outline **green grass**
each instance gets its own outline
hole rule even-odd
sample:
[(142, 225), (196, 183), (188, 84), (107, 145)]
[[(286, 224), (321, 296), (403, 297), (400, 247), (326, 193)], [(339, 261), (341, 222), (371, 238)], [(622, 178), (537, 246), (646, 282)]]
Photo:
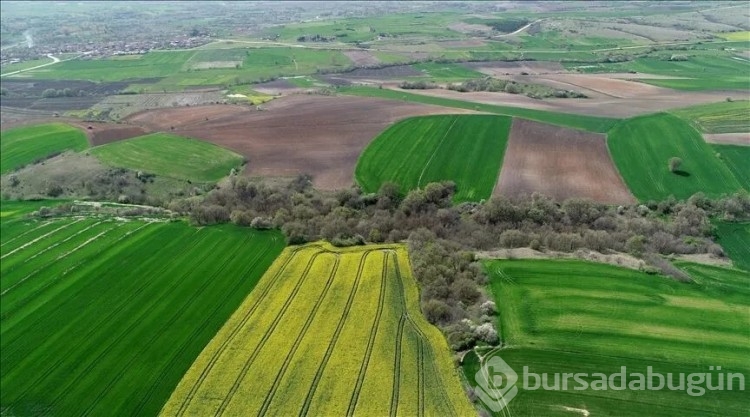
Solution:
[(750, 272), (750, 223), (739, 223), (717, 222), (717, 229), (718, 241), (732, 260), (735, 266)]
[(414, 69), (423, 73), (423, 75), (440, 81), (457, 81), (469, 79), (484, 78), (486, 75), (468, 68), (460, 64), (448, 63), (425, 62), (412, 65)]
[(232, 168), (236, 168), (243, 164), (243, 157), (231, 151), (209, 143), (197, 140), (164, 133), (155, 133), (148, 135), (113, 143), (90, 149), (91, 153), (106, 164), (173, 178), (204, 182), (216, 181), (228, 175)]
[(88, 141), (85, 135), (80, 129), (61, 123), (52, 123), (14, 128), (0, 133), (0, 173), (3, 174), (52, 155), (69, 150), (80, 151), (88, 147)]
[(712, 147), (720, 156), (720, 158), (730, 170), (738, 181), (742, 185), (750, 192), (750, 146), (732, 145), (721, 145), (713, 144)]
[(746, 100), (728, 102), (726, 101), (716, 103), (696, 106), (680, 109), (672, 110), (669, 112), (691, 122), (700, 131), (706, 133), (737, 133), (750, 132), (750, 101)]
[(600, 133), (605, 133), (617, 123), (618, 119), (550, 112), (518, 107), (492, 105), (445, 98), (435, 97), (399, 91), (366, 87), (342, 87), (337, 90), (344, 94), (382, 98), (457, 108), (466, 109), (511, 116), (516, 116), (546, 123)]
[[(700, 134), (685, 121), (671, 114), (661, 113), (624, 120), (613, 128), (608, 135), (608, 145), (614, 161), (620, 173), (635, 196), (642, 201), (653, 200), (661, 200), (671, 195), (679, 199), (685, 199), (698, 192), (703, 192), (710, 197), (740, 191), (742, 187), (729, 170), (715, 154), (713, 150), (703, 139)], [(671, 157), (681, 158), (683, 162), (679, 170), (674, 173), (669, 171), (668, 162)]]
[(456, 115), (416, 117), (400, 121), (383, 132), (367, 147), (360, 157), (355, 172), (356, 179), (366, 192), (376, 192), (384, 182), (391, 181), (400, 185), (403, 191), (424, 187), (427, 183), (448, 180), (454, 181), (457, 186), (456, 201), (476, 201), (489, 198), (496, 182), (505, 151), (511, 119), (507, 117), (488, 115)]
[[(725, 372), (739, 372), (749, 376), (748, 314), (750, 310), (749, 274), (734, 270), (691, 264), (679, 265), (695, 277), (696, 283), (681, 283), (670, 279), (613, 266), (576, 261), (536, 260), (485, 261), (490, 278), (490, 288), (498, 306), (497, 324), (505, 345), (497, 354), (519, 373), (526, 365), (532, 373), (616, 373), (625, 365), (628, 373), (645, 372), (648, 365), (656, 372), (673, 373), (709, 372), (709, 366), (721, 366)], [(562, 406), (587, 410), (591, 415), (662, 416), (744, 415), (750, 404), (750, 400), (743, 391), (709, 391), (703, 397), (691, 397), (684, 391), (572, 390), (573, 380), (567, 391), (527, 390), (519, 382), (519, 393), (510, 403), (507, 415), (571, 416)], [(479, 363), (470, 355), (463, 368), (471, 384)]]
[(123, 222), (101, 219), (19, 220), (3, 221), (0, 320), (0, 410), (9, 415), (156, 415), (190, 365), (251, 290), (284, 246), (284, 238), (277, 232), (258, 232), (231, 226), (192, 228), (182, 222), (164, 223)]

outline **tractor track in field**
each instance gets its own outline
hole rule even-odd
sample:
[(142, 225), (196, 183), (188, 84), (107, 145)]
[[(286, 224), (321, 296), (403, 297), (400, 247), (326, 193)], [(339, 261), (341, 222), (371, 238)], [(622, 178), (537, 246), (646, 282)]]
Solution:
[[(95, 235), (70, 251), (59, 256), (53, 261), (56, 262), (76, 252), (81, 248), (84, 247), (102, 236), (122, 226), (118, 225), (114, 227), (103, 231), (96, 235)], [(35, 275), (53, 265), (53, 263), (46, 262), (44, 266), (33, 271), (17, 282), (0, 293), (0, 297), (5, 296), (7, 293), (21, 285), (29, 279), (35, 276)], [(55, 283), (58, 279), (48, 280), (48, 283), (33, 293), (34, 296), (42, 292), (51, 285)], [(65, 240), (68, 240), (75, 236), (74, 234)], [(76, 233), (79, 234), (84, 231)]]
[(227, 348), (229, 344), (249, 320), (252, 315), (265, 298), (268, 293), (274, 286), (296, 255), (302, 248), (300, 247), (293, 250), (273, 277), (263, 289), (253, 306), (247, 311), (238, 325), (231, 331), (229, 336), (224, 340), (202, 371), (198, 379), (193, 385), (185, 398), (184, 398), (176, 415), (181, 417), (185, 412), (210, 372), (218, 361), (218, 360)]
[[(45, 317), (40, 317), (30, 325), (27, 329), (27, 331), (30, 331), (38, 326), (39, 323), (44, 321)], [(124, 239), (124, 238), (148, 225), (148, 223), (139, 228), (132, 231), (124, 235), (113, 243), (117, 243)], [(87, 258), (79, 263), (79, 265), (86, 263), (87, 260), (97, 256), (109, 248), (105, 248)], [(16, 337), (13, 341), (8, 344), (14, 346), (20, 337)], [(106, 316), (111, 318), (111, 315)], [(96, 328), (96, 326), (93, 327)]]
[(397, 414), (400, 385), (400, 379), (401, 371), (400, 373), (401, 358), (402, 342), (404, 326), (406, 318), (402, 311), (399, 321), (396, 338), (396, 345), (394, 359), (394, 370), (392, 386), (391, 406), (390, 411), (390, 417), (395, 417)]
[(48, 222), (44, 222), (36, 227), (20, 234), (9, 240), (0, 244), (0, 247), (3, 247), (10, 243), (11, 243), (23, 237), (28, 234), (33, 232), (39, 229), (52, 223), (52, 221), (46, 221)]
[(361, 365), (357, 381), (348, 406), (347, 415), (349, 417), (353, 416), (357, 404), (371, 356), (377, 331), (378, 330), (383, 309), (386, 292), (388, 255), (384, 255), (381, 277), (381, 285), (377, 311), (370, 333), (365, 355)]
[[(436, 366), (437, 359), (429, 342), (429, 340), (421, 329), (409, 314), (407, 308), (405, 312), (407, 320), (413, 329), (417, 334), (419, 341), (419, 360), (418, 358), (419, 374), (420, 416), (424, 416), (424, 392), (425, 388), (424, 353), (426, 347), (428, 356), (432, 358), (431, 365), (444, 398), (451, 399), (445, 390), (445, 385), (441, 374)], [(401, 291), (406, 297), (403, 280), (397, 258), (395, 265), (395, 271), (397, 276)], [(455, 409), (452, 401), (448, 400), (447, 402), (451, 409), (452, 415), (456, 416), (458, 415)]]
[[(146, 393), (141, 399), (139, 404), (134, 411), (132, 415), (143, 415), (142, 410), (148, 403), (154, 392), (164, 379), (168, 370), (173, 367), (178, 357), (180, 357), (190, 343), (185, 343), (178, 352), (167, 364), (161, 374), (151, 386)], [(208, 323), (208, 318), (214, 316), (229, 297), (229, 295), (238, 290), (242, 282), (241, 280), (237, 280), (235, 284), (227, 293), (227, 294), (206, 317), (207, 319), (202, 323), (200, 327), (195, 329), (187, 339), (188, 341), (193, 339)], [(270, 251), (277, 240), (277, 236), (273, 236), (269, 245), (264, 246), (264, 250), (255, 258), (250, 262), (248, 267), (237, 276), (243, 277), (253, 270), (265, 257)]]
[[(88, 416), (98, 404), (109, 392), (114, 384), (121, 379), (123, 375), (133, 363), (143, 352), (149, 348), (158, 337), (162, 336), (165, 330), (171, 326), (186, 311), (214, 280), (213, 278), (224, 272), (238, 252), (242, 251), (242, 247), (252, 241), (254, 235), (250, 235), (242, 244), (234, 246), (234, 249), (229, 256), (226, 256), (222, 264), (211, 276), (204, 279), (202, 284), (182, 306), (172, 314), (169, 320), (159, 330), (154, 332), (151, 338), (144, 344), (139, 353), (131, 357), (129, 361), (96, 397), (92, 403), (81, 415)], [(203, 323), (194, 330), (193, 334), (202, 330), (208, 324), (208, 320), (204, 320)], [(186, 275), (192, 272), (188, 271)]]
[(338, 258), (339, 254), (333, 252), (321, 250), (312, 255), (301, 277), (298, 281), (290, 295), (275, 318), (270, 327), (268, 328), (248, 359), (245, 362), (239, 374), (214, 415), (218, 417), (223, 414), (234, 396), (239, 389), (239, 387), (249, 371), (251, 366), (269, 338), (273, 333), (298, 293), (302, 286), (307, 280), (310, 271), (317, 257), (323, 254), (332, 254)]
[(266, 414), (274, 397), (279, 385), (300, 345), (307, 333), (315, 317), (333, 282), (339, 266), (341, 255), (337, 256), (325, 286), (314, 306), (308, 315), (307, 319), (285, 359), (281, 368), (277, 374), (273, 384), (266, 396), (264, 401), (258, 414), (262, 416)]
[(32, 245), (41, 240), (45, 238), (50, 236), (58, 231), (66, 228), (83, 220), (84, 219), (79, 219), (69, 223), (67, 223), (60, 227), (51, 231), (28, 242), (20, 246), (1, 256), (0, 255), (0, 259), (4, 259), (9, 256)]
[[(105, 356), (116, 346), (120, 344), (121, 340), (125, 337), (136, 327), (140, 324), (141, 319), (150, 315), (151, 311), (161, 305), (163, 300), (169, 293), (167, 288), (160, 296), (152, 301), (147, 308), (142, 309), (136, 320), (135, 320), (111, 342), (107, 346), (78, 376), (66, 385), (65, 389), (52, 400), (50, 406), (54, 407), (60, 401), (62, 396), (71, 386), (75, 386), (83, 376), (89, 373), (97, 364)], [(204, 252), (206, 256), (201, 258), (197, 257), (192, 259), (198, 261), (198, 263), (211, 255), (211, 249)], [(148, 282), (140, 289), (139, 293), (143, 291), (150, 282)], [(164, 263), (162, 271), (169, 267), (169, 263)], [(49, 372), (54, 371), (55, 367), (49, 369)], [(162, 274), (154, 274), (154, 276), (159, 276)], [(189, 269), (185, 274), (190, 273)], [(91, 329), (96, 329), (99, 327), (94, 327)], [(175, 283), (180, 280), (174, 280)], [(184, 274), (180, 277), (184, 278)], [(202, 242), (202, 239), (197, 240)]]
[(302, 408), (299, 414), (299, 417), (306, 416), (318, 385), (329, 360), (332, 355), (343, 327), (349, 314), (360, 283), (364, 267), (366, 260), (370, 253), (377, 251), (376, 249), (365, 251), (360, 258), (360, 262), (356, 276), (348, 297), (342, 316), (339, 320), (331, 341), (330, 341), (325, 354), (316, 372), (315, 376), (309, 389)]

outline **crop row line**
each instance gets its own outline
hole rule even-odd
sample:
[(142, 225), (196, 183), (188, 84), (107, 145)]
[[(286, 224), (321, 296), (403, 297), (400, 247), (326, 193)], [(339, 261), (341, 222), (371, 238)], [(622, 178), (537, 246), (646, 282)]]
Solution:
[(259, 415), (265, 415), (277, 390), (279, 385), (300, 345), (315, 317), (333, 282), (339, 266), (340, 260), (340, 256), (337, 255), (333, 266), (324, 288), (312, 309), (309, 313), (307, 319), (302, 328), (289, 352), (288, 352), (281, 368), (277, 374), (273, 384), (266, 396), (262, 406), (259, 411)]
[[(210, 284), (214, 282), (214, 278), (224, 272), (238, 252), (251, 240), (253, 235), (250, 235), (244, 243), (233, 246), (233, 251), (225, 256), (221, 265), (217, 268), (211, 276), (204, 279), (202, 285), (196, 290), (192, 294), (182, 306), (172, 314), (171, 318), (157, 331), (153, 332), (151, 338), (143, 344), (138, 354), (132, 356), (130, 360), (109, 383), (104, 390), (99, 393), (95, 399), (81, 415), (88, 416), (96, 406), (111, 389), (113, 385), (117, 382), (130, 367), (134, 361), (142, 355), (144, 351), (151, 347), (156, 339), (162, 335), (188, 308), (194, 304), (196, 299), (203, 293)], [(202, 324), (195, 329), (193, 333), (201, 330), (208, 324), (208, 320), (204, 320)], [(187, 271), (183, 277), (191, 273), (193, 271)]]
[(351, 417), (354, 413), (362, 387), (371, 356), (383, 309), (386, 292), (386, 286), (388, 255), (383, 256), (383, 263), (381, 275), (381, 281), (380, 292), (377, 311), (371, 327), (370, 334), (366, 350), (365, 356), (361, 364), (357, 381), (348, 406), (347, 416)]
[[(178, 278), (173, 280), (173, 285), (161, 293), (159, 297), (154, 299), (145, 309), (141, 309), (138, 315), (127, 328), (120, 332), (107, 346), (94, 360), (90, 362), (86, 368), (73, 379), (66, 386), (51, 402), (51, 406), (55, 406), (61, 399), (64, 394), (72, 387), (78, 385), (80, 379), (92, 371), (98, 363), (128, 335), (135, 328), (140, 325), (143, 319), (150, 316), (153, 310), (162, 305), (165, 298), (170, 295), (174, 285), (182, 281), (183, 278), (193, 270), (190, 268), (185, 268), (186, 272)], [(192, 259), (192, 263), (199, 264), (212, 255), (213, 251), (209, 249), (203, 252), (204, 257), (196, 257)], [(160, 272), (169, 268), (170, 263), (165, 262)], [(197, 239), (193, 247), (197, 246), (197, 242), (204, 239)], [(201, 237), (205, 239), (209, 235), (205, 234)], [(153, 276), (160, 276), (160, 273)], [(148, 282), (146, 285), (154, 282)]]
[[(173, 355), (170, 361), (165, 367), (163, 371), (150, 387), (145, 395), (141, 397), (140, 403), (133, 413), (133, 415), (143, 415), (142, 411), (150, 399), (157, 388), (161, 386), (161, 382), (166, 376), (167, 372), (175, 363), (182, 354), (189, 344), (189, 341), (193, 340), (208, 324), (211, 318), (226, 304), (227, 300), (232, 294), (236, 292), (242, 283), (242, 279), (236, 279), (234, 285), (230, 290), (226, 291), (224, 297), (218, 302), (210, 313), (206, 315), (204, 320), (200, 326), (194, 330), (180, 349), (177, 354)], [(255, 269), (260, 262), (267, 256), (273, 246), (272, 244), (263, 245), (263, 251), (258, 252), (258, 257), (252, 258), (247, 267), (237, 276), (243, 277)], [(276, 237), (274, 236), (271, 243), (276, 243)]]
[(223, 341), (199, 376), (198, 380), (194, 383), (187, 395), (183, 400), (176, 415), (181, 417), (185, 413), (188, 407), (204, 382), (207, 376), (211, 371), (231, 342), (245, 325), (249, 320), (252, 315), (260, 305), (268, 293), (275, 285), (289, 264), (295, 256), (302, 248), (301, 247), (293, 249), (287, 258), (273, 277), (261, 292), (253, 305), (245, 314), (238, 324), (232, 330), (227, 338)]
[(0, 257), (0, 259), (4, 259), (9, 256), (47, 237), (57, 232), (83, 220), (79, 219), (69, 223), (64, 224), (64, 225), (45, 234), (36, 238), (5, 254)]
[(349, 314), (359, 286), (363, 272), (365, 263), (368, 256), (376, 250), (368, 250), (363, 253), (360, 261), (353, 285), (351, 289), (342, 315), (339, 321), (323, 358), (317, 370), (310, 388), (309, 389), (299, 416), (306, 416), (308, 412), (324, 370), (331, 357)]
[[(321, 251), (315, 253), (310, 259), (306, 267), (291, 293), (274, 319), (271, 325), (264, 333), (261, 339), (254, 349), (252, 353), (244, 363), (239, 375), (235, 379), (232, 386), (215, 413), (215, 417), (223, 414), (245, 378), (255, 360), (267, 341), (273, 333), (301, 288), (307, 279), (310, 271), (317, 257), (324, 253), (333, 253), (326, 251)], [(339, 254), (334, 253), (338, 260)]]

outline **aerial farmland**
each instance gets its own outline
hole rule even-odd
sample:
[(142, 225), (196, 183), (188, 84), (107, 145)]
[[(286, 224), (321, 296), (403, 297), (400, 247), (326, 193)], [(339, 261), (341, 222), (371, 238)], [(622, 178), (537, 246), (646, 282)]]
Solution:
[(0, 13), (0, 416), (677, 416), (745, 416), (750, 406), (746, 390), (750, 371), (750, 47), (750, 7), (744, 1), (322, 2), (1, 2)]

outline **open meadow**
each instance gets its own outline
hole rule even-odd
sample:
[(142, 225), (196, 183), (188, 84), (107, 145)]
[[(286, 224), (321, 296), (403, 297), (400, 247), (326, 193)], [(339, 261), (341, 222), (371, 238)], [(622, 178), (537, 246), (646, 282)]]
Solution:
[[(740, 191), (743, 187), (730, 170), (715, 154), (711, 146), (706, 143), (698, 132), (686, 122), (675, 116), (663, 113), (624, 120), (617, 125), (609, 132), (607, 141), (615, 164), (632, 192), (641, 201), (664, 199), (672, 195), (679, 199), (685, 199), (698, 192), (702, 192), (711, 197)], [(680, 158), (683, 162), (673, 173), (670, 169), (669, 162), (670, 158)]]
[(79, 151), (88, 148), (88, 141), (82, 130), (66, 124), (54, 123), (20, 127), (0, 132), (0, 173), (4, 174), (8, 172), (68, 150)]
[(399, 184), (403, 192), (422, 187), (431, 182), (452, 181), (456, 183), (455, 201), (476, 201), (489, 198), (496, 182), (505, 151), (511, 119), (507, 117), (492, 115), (462, 115), (458, 116), (429, 116), (407, 119), (394, 125), (379, 135), (364, 151), (360, 157), (355, 174), (358, 182), (366, 192), (376, 192), (385, 181)]
[[(23, 216), (29, 204), (3, 203), (0, 252), (2, 279), (0, 286), (0, 368), (0, 404), (4, 415), (155, 415), (195, 358), (253, 287), (284, 246), (282, 235), (274, 231), (263, 232), (224, 226), (197, 229), (180, 222), (121, 220), (103, 217), (80, 217), (29, 219)], [(34, 210), (41, 205), (30, 203)]]
[(106, 164), (173, 178), (204, 182), (216, 181), (229, 175), (232, 169), (239, 169), (243, 163), (243, 157), (231, 151), (206, 142), (164, 133), (155, 133), (149, 135), (123, 140), (100, 146), (91, 149), (91, 153)]
[(427, 323), (419, 309), (419, 291), (412, 275), (404, 246), (395, 245), (336, 248), (326, 244), (310, 244), (286, 249), (264, 276), (259, 285), (237, 310), (193, 364), (160, 413), (164, 416), (202, 415), (367, 415), (464, 416), (474, 414), (473, 409), (461, 389), (458, 375), (452, 365), (447, 344), (438, 330)]
[[(495, 352), (518, 373), (527, 365), (532, 373), (616, 373), (625, 365), (628, 373), (646, 373), (646, 366), (653, 366), (654, 372), (671, 373), (709, 372), (709, 366), (721, 366), (722, 370), (750, 376), (746, 358), (750, 353), (747, 338), (750, 296), (747, 284), (748, 274), (740, 271), (694, 264), (681, 264), (696, 280), (692, 283), (678, 282), (668, 278), (613, 266), (575, 261), (543, 260), (501, 260), (484, 262), (490, 277), (490, 287), (499, 308), (498, 328), (505, 346)], [(568, 416), (573, 412), (589, 415), (652, 416), (701, 416), (713, 414), (728, 416), (743, 416), (750, 402), (735, 382), (733, 391), (706, 391), (704, 396), (690, 396), (683, 390), (638, 391), (630, 390), (573, 390), (573, 382), (564, 390), (524, 390), (519, 379), (519, 392), (501, 415), (525, 415)], [(464, 360), (464, 372), (471, 383), (479, 365), (476, 354), (470, 353)], [(582, 377), (590, 384), (594, 376)]]

